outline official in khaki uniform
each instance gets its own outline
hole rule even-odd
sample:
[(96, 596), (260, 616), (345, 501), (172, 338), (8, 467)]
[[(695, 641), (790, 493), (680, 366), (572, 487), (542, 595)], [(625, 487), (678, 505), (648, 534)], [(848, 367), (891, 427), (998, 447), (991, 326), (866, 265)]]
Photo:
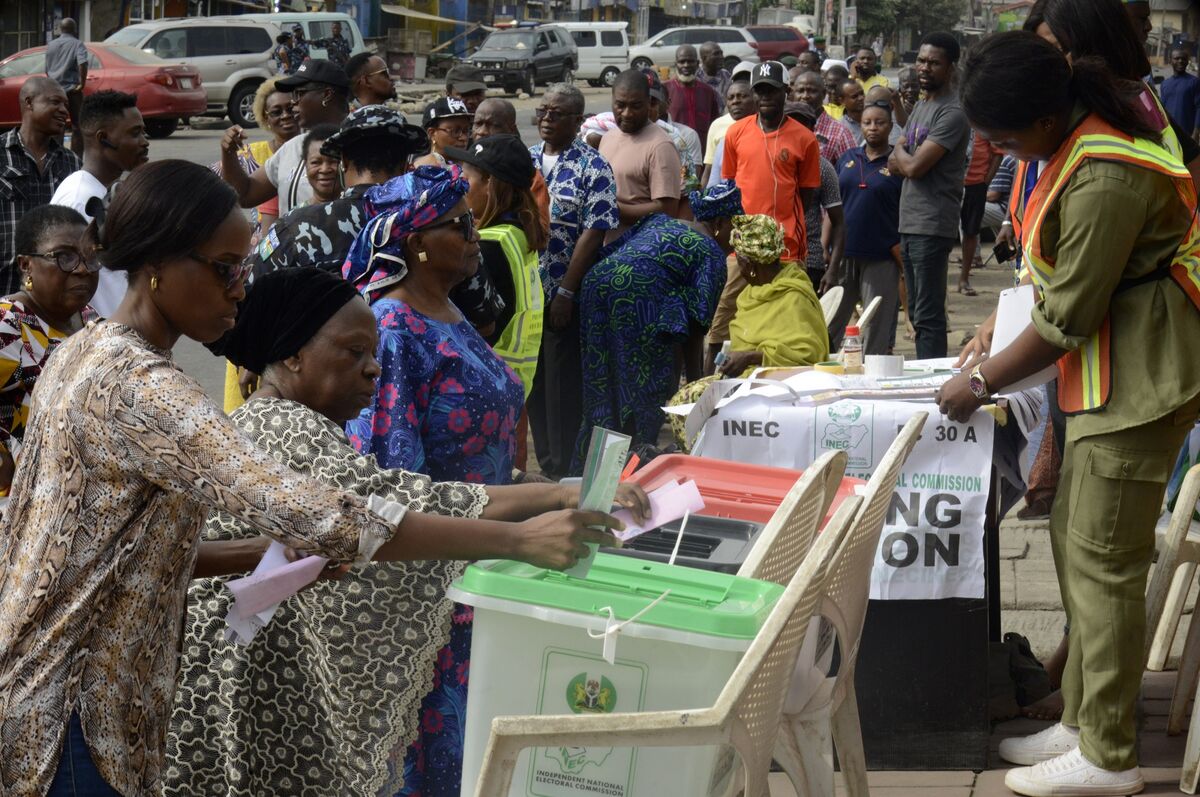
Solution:
[(1187, 170), (1161, 141), (1166, 122), (1137, 100), (1138, 86), (1118, 84), (1102, 64), (1079, 58), (1070, 66), (1057, 49), (1029, 32), (990, 36), (968, 53), (961, 80), (962, 105), (973, 127), (992, 144), (1028, 164), (1037, 163), (1036, 184), (1026, 199), (1018, 178), (1011, 205), (1028, 275), (1040, 294), (1030, 325), (1009, 348), (989, 358), (992, 324), (985, 324), (964, 354), (967, 367), (940, 390), (938, 405), (952, 420), (963, 421), (995, 392), (1056, 363), (1060, 405), (1068, 417), (1060, 486), (1051, 517), (1052, 545), (1064, 604), (1071, 624), (1069, 657), (1061, 686), (1065, 707), (1061, 723), (1031, 737), (1005, 741), (1000, 756), (1024, 766), (1008, 771), (1006, 786), (1025, 795), (1127, 795), (1143, 790), (1143, 781), (1137, 765), (1135, 712), (1144, 658), (1146, 578), (1154, 550), (1154, 531), (1171, 466), (1200, 409), (1200, 266), (1200, 237), (1195, 190)]

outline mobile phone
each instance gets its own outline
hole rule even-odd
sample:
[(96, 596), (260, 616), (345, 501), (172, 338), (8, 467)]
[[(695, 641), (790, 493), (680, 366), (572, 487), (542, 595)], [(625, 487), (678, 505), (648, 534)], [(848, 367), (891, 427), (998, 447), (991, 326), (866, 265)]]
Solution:
[(998, 262), (1002, 263), (1010, 261), (1016, 257), (1016, 250), (1006, 241), (1001, 241), (995, 245), (993, 253)]

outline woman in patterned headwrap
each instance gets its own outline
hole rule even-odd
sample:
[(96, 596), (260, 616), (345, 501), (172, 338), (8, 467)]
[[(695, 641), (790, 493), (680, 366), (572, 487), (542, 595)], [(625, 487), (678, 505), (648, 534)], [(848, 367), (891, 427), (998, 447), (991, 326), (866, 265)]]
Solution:
[(742, 213), (740, 193), (731, 180), (710, 188), (704, 195), (694, 191), (689, 198), (695, 223), (680, 221), (658, 213), (643, 218), (600, 253), (600, 260), (589, 272), (581, 286), (580, 305), (584, 395), (584, 421), (577, 446), (575, 467), (579, 468), (594, 425), (630, 434), (634, 445), (654, 445), (665, 416), (661, 408), (677, 387), (680, 375), (679, 354), (683, 350), (689, 378), (699, 377), (701, 334), (710, 322), (726, 276), (725, 259), (730, 250), (731, 218)]
[(810, 365), (828, 359), (829, 341), (821, 306), (810, 280), (800, 264), (780, 261), (784, 245), (783, 231), (776, 220), (764, 214), (734, 218), (732, 239), (739, 266), (748, 284), (737, 299), (737, 312), (730, 325), (731, 351), (719, 369), (723, 375), (737, 376), (758, 366), (792, 367)]
[[(480, 238), (466, 200), (468, 185), (457, 167), (425, 166), (368, 192), (368, 221), (353, 245), (342, 273), (369, 299), (379, 326), (378, 358), (382, 371), (372, 404), (346, 426), (351, 442), (361, 453), (373, 455), (383, 468), (399, 468), (429, 475), (436, 480), (503, 486), (511, 481), (516, 447), (515, 429), (524, 403), (523, 383), (449, 300), (450, 290), (472, 276), (481, 265)], [(469, 607), (455, 606), (450, 643), (439, 653), (433, 688), (423, 707), (422, 732), (405, 763), (405, 794), (457, 795), (459, 791), (472, 614)]]
[[(421, 703), (433, 676), (438, 654), (450, 635), (452, 607), (444, 590), (462, 572), (463, 562), (432, 558), (420, 561), (371, 565), (340, 580), (321, 582), (284, 603), (248, 646), (225, 640), (225, 617), (232, 602), (224, 577), (195, 579), (190, 586), (177, 693), (168, 742), (168, 764), (164, 797), (221, 794), (225, 797), (357, 795), (393, 797), (403, 779), (402, 757), (422, 725)], [(374, 396), (376, 321), (369, 306), (343, 277), (315, 268), (293, 268), (261, 275), (243, 301), (235, 329), (216, 346), (233, 362), (263, 376), (261, 387), (230, 418), (255, 444), (291, 468), (359, 495), (378, 494), (420, 511), (452, 516), (515, 520), (578, 503), (578, 489), (549, 484), (488, 487), (430, 480), (426, 475), (380, 467), (374, 457), (360, 455), (348, 443), (341, 424), (356, 415)], [(257, 539), (257, 532), (226, 513), (211, 515), (200, 536), (206, 541)], [(644, 494), (624, 487), (617, 501), (644, 509)]]

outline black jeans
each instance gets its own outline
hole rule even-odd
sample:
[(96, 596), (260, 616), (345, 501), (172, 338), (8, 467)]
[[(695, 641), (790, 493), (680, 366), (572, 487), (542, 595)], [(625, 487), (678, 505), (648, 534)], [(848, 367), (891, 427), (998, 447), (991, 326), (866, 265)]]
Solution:
[(582, 361), (580, 335), (579, 308), (575, 308), (570, 323), (561, 330), (552, 329), (549, 322), (549, 305), (547, 305), (536, 374), (527, 404), (536, 457), (543, 474), (555, 479), (570, 475), (571, 464), (583, 418), (582, 399)]
[(916, 355), (918, 359), (945, 358), (948, 352), (946, 308), (948, 257), (956, 242), (956, 238), (926, 235), (901, 234), (901, 253), (904, 265), (910, 316), (916, 332)]

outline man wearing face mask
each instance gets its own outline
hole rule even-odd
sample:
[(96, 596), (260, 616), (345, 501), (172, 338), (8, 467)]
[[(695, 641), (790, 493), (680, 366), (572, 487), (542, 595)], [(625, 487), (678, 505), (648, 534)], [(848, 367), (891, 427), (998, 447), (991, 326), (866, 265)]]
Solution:
[(690, 45), (682, 45), (677, 48), (675, 56), (676, 78), (667, 82), (666, 86), (670, 99), (668, 110), (672, 121), (689, 127), (695, 131), (703, 145), (712, 121), (721, 115), (720, 101), (714, 89), (704, 81), (697, 79), (700, 62), (696, 48)]
[[(136, 108), (136, 95), (113, 91), (101, 91), (84, 98), (80, 116), (80, 126), (84, 152), (82, 168), (69, 176), (57, 187), (50, 204), (69, 206), (91, 221), (92, 215), (88, 210), (89, 201), (98, 198), (102, 200), (125, 172), (135, 169), (148, 161), (149, 146), (142, 116)], [(92, 307), (104, 318), (115, 312), (125, 294), (128, 282), (125, 276), (105, 268), (100, 271), (98, 287), (91, 302)]]

